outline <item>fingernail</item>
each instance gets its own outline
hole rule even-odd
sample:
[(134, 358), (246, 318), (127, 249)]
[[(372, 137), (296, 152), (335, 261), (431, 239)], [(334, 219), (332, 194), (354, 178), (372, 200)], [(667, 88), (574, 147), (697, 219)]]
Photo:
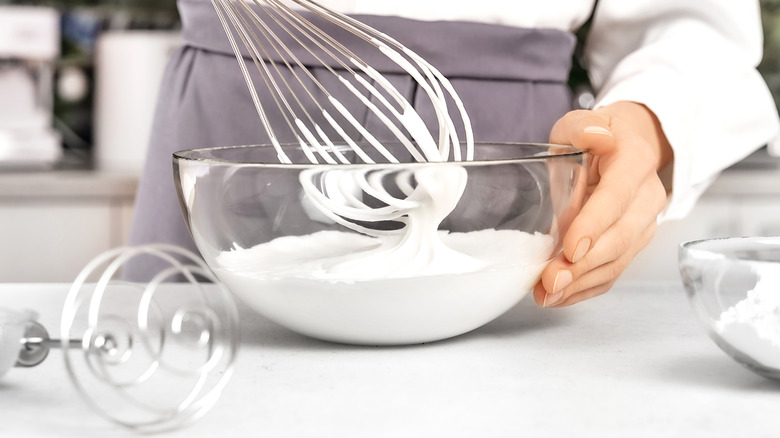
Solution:
[(567, 286), (571, 283), (573, 279), (571, 271), (565, 270), (559, 270), (557, 274), (554, 282), (552, 291), (554, 294), (560, 292)]
[(576, 248), (571, 261), (575, 263), (582, 259), (586, 254), (590, 248), (591, 242), (591, 238), (582, 238), (579, 242)]
[(572, 282), (573, 278), (571, 272), (567, 270), (560, 270), (557, 274), (553, 286), (552, 293), (546, 293), (543, 303), (543, 307), (548, 307), (553, 305), (560, 301), (563, 295), (562, 290)]
[(549, 294), (551, 293), (546, 294), (544, 299), (543, 306), (544, 307), (550, 307), (552, 306), (560, 300), (562, 296), (562, 292), (556, 292), (558, 293)]
[(612, 132), (607, 129), (603, 127), (599, 126), (589, 126), (583, 129), (584, 133), (596, 134), (612, 136)]

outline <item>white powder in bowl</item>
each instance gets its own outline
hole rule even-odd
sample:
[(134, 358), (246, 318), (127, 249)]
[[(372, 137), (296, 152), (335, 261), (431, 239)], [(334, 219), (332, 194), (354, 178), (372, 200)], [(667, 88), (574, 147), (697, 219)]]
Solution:
[[(356, 232), (322, 231), (300, 236), (285, 236), (247, 248), (235, 247), (216, 256), (214, 270), (218, 277), (245, 302), (269, 318), (298, 332), (322, 339), (361, 344), (406, 344), (432, 341), (461, 334), (480, 326), (499, 316), (531, 291), (556, 249), (553, 235), (512, 230), (488, 229), (463, 233), (438, 230), (439, 226), (458, 204), (466, 186), (468, 174), (462, 166), (446, 165), (408, 169), (393, 176), (391, 185), (404, 194), (396, 198), (386, 186), (387, 173), (360, 167), (352, 169), (310, 169), (300, 174), (307, 200), (324, 216)], [(371, 225), (385, 221), (404, 223), (400, 229), (387, 230)], [(362, 202), (365, 193), (385, 203), (385, 207), (372, 207)]]
[(340, 342), (379, 345), (391, 345), (427, 342), (451, 337), (475, 329), (499, 316), (530, 292), (555, 249), (553, 237), (545, 234), (533, 234), (512, 230), (483, 230), (466, 233), (440, 233), (430, 258), (398, 257), (407, 253), (403, 248), (392, 250), (394, 239), (379, 239), (354, 233), (330, 231), (303, 236), (288, 236), (247, 249), (239, 248), (221, 253), (216, 259), (215, 274), (247, 304), (270, 319), (295, 331), (317, 338)]
[(765, 269), (760, 272), (760, 277), (754, 288), (747, 293), (747, 297), (722, 313), (719, 319), (716, 323), (715, 328), (722, 338), (734, 347), (768, 368), (780, 369), (780, 272)]
[[(413, 251), (404, 251), (406, 246), (397, 242), (406, 236), (386, 236), (381, 239), (360, 234), (335, 231), (323, 231), (303, 236), (286, 236), (248, 249), (238, 248), (220, 253), (216, 260), (219, 267), (237, 274), (261, 279), (303, 278), (350, 283), (358, 281), (374, 281), (392, 278), (413, 278), (423, 276), (433, 276), (467, 274), (472, 272), (498, 270), (520, 266), (535, 266), (547, 264), (554, 248), (552, 236), (538, 233), (532, 234), (514, 230), (496, 230), (491, 229), (464, 233), (437, 232), (436, 246), (423, 257)], [(538, 272), (530, 276), (538, 281)], [(416, 244), (411, 250), (418, 249)]]

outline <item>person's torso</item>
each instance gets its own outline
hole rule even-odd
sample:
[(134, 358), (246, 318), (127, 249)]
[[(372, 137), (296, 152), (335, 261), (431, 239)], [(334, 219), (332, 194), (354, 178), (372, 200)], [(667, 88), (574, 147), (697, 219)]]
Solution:
[(393, 16), (430, 21), (438, 20), (459, 21), (469, 21), (532, 28), (550, 28), (568, 31), (575, 31), (587, 20), (594, 6), (595, 0), (548, 0), (544, 1), (534, 0), (482, 0), (478, 2), (457, 0), (319, 0), (321, 4), (347, 14), (367, 14)]

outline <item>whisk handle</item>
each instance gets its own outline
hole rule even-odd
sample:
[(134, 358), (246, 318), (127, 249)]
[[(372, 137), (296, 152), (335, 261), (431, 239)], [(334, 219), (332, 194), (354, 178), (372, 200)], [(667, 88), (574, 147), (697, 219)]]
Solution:
[[(44, 361), (52, 348), (60, 348), (62, 345), (62, 340), (50, 338), (48, 332), (44, 326), (36, 321), (29, 321), (26, 327), (24, 335), (21, 341), (21, 348), (15, 366), (20, 367), (33, 367), (38, 365)], [(73, 348), (81, 348), (81, 340), (67, 340), (68, 347)]]

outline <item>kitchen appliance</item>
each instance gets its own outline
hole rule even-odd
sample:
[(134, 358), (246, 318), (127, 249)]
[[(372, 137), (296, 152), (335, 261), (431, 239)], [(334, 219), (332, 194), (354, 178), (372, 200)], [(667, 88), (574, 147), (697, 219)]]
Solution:
[(50, 167), (61, 157), (62, 151), (59, 135), (52, 129), (53, 107), (53, 80), (54, 62), (59, 53), (59, 15), (54, 8), (15, 6), (0, 6), (0, 167)]
[(96, 70), (94, 108), (94, 164), (97, 169), (140, 174), (143, 170), (158, 94), (167, 62), (173, 51), (181, 45), (180, 31), (144, 30), (109, 30), (101, 33), (97, 39), (95, 56)]

